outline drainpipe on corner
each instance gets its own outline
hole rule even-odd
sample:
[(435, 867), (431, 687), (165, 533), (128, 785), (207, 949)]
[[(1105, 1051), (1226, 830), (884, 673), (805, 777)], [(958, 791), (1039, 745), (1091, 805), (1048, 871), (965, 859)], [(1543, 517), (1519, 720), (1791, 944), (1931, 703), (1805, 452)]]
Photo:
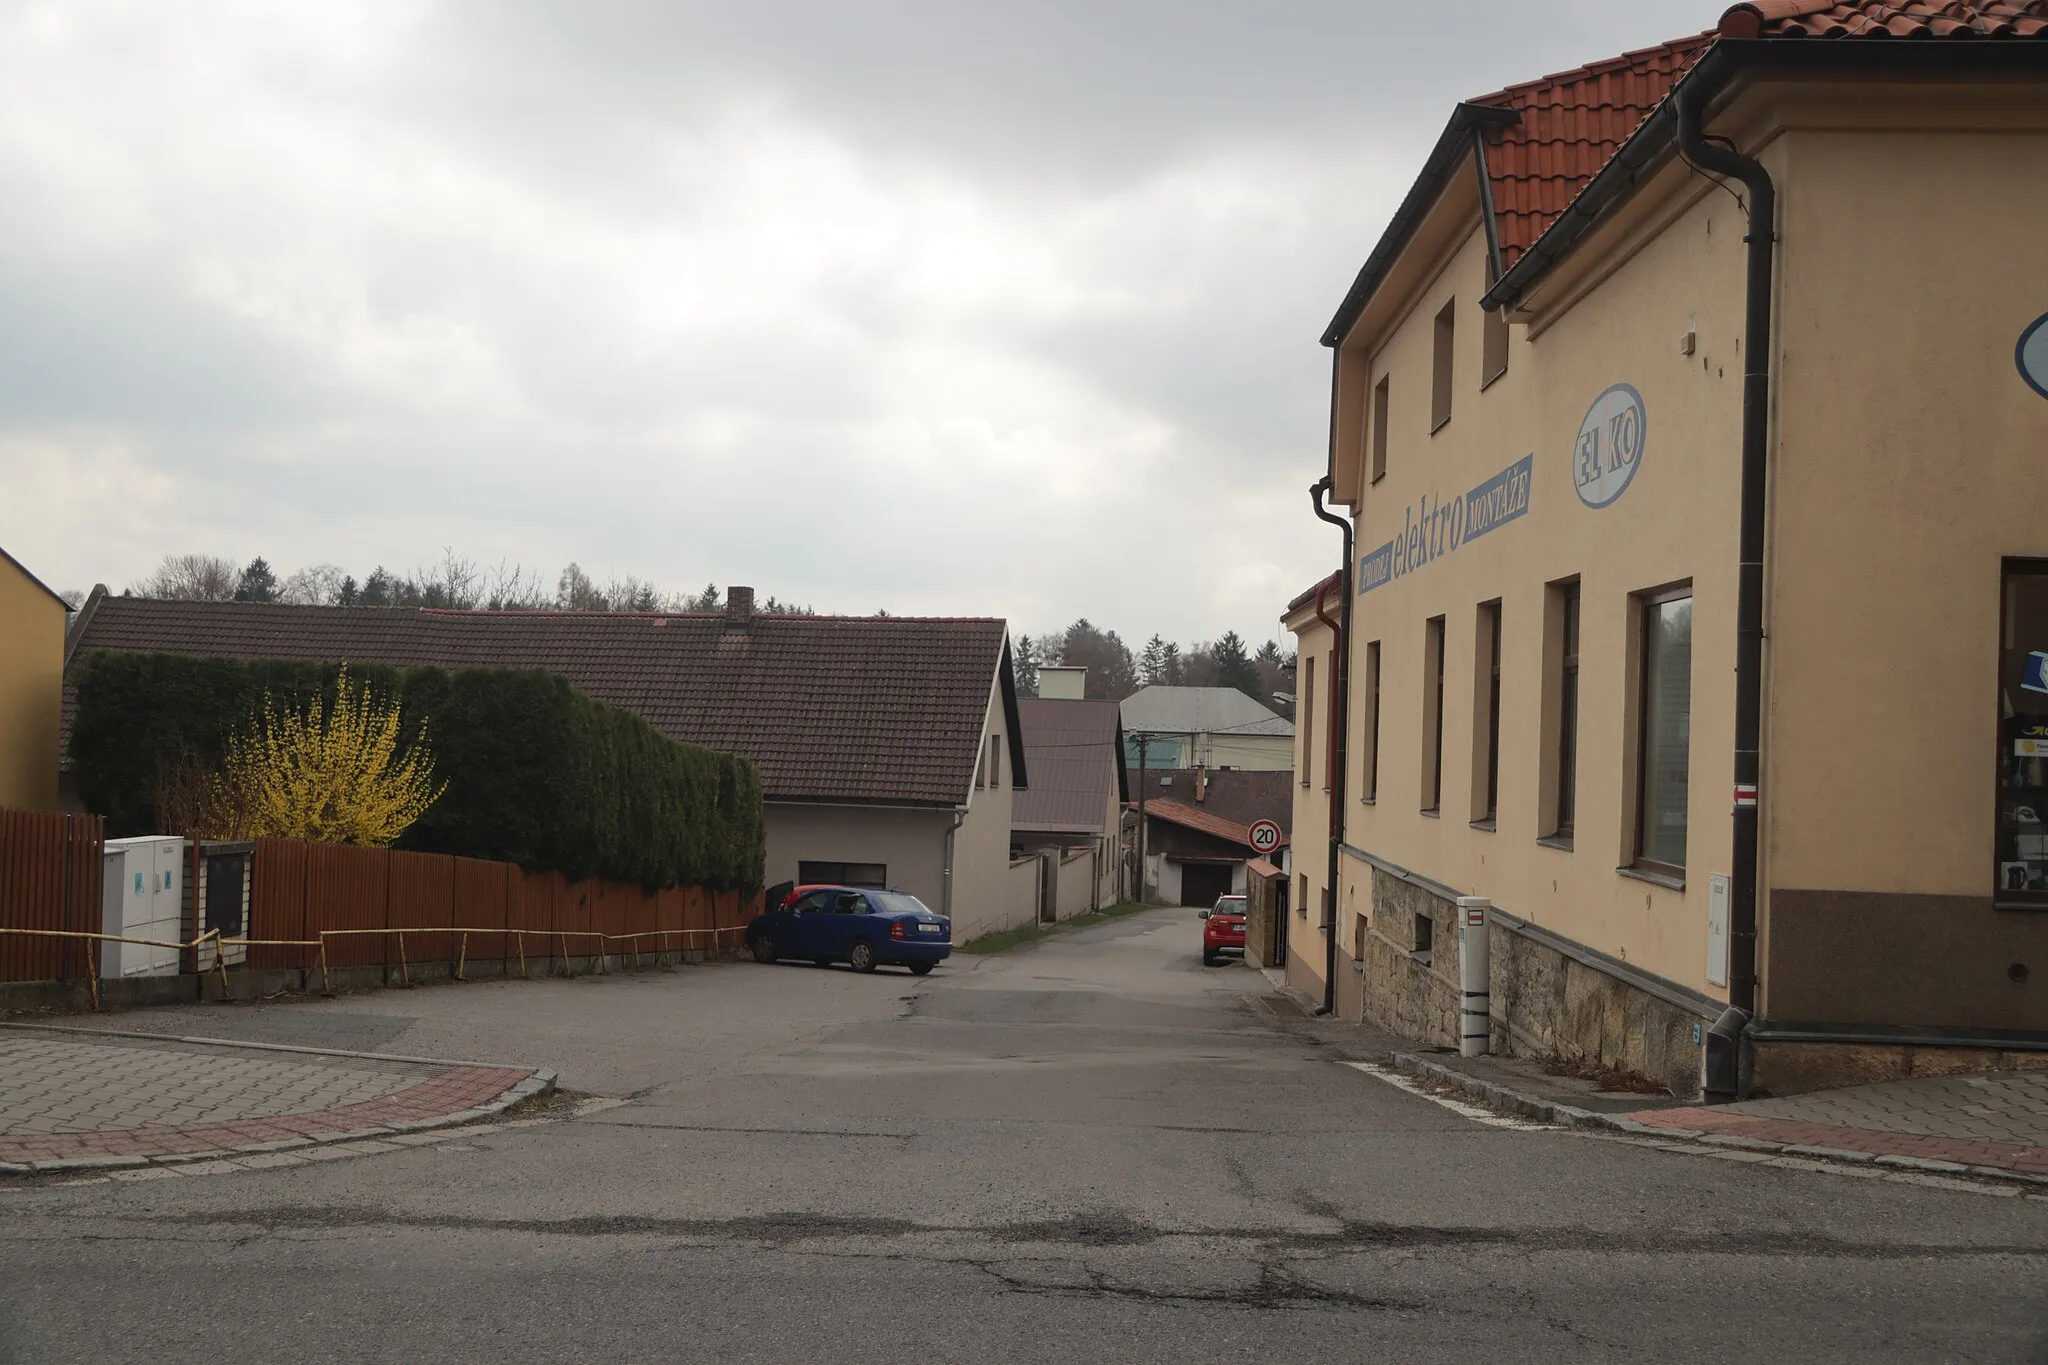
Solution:
[(1318, 594), (1317, 615), (1335, 630), (1334, 668), (1331, 683), (1335, 747), (1333, 763), (1327, 882), (1329, 907), (1324, 917), (1323, 931), (1326, 939), (1324, 1001), (1318, 1014), (1333, 1014), (1337, 943), (1335, 918), (1339, 899), (1336, 895), (1344, 830), (1346, 781), (1347, 777), (1349, 639), (1351, 630), (1353, 598), (1350, 588), (1353, 530), (1349, 521), (1330, 512), (1322, 502), (1333, 486), (1333, 480), (1326, 475), (1310, 488), (1312, 505), (1317, 517), (1338, 527), (1342, 536), (1342, 564), (1337, 577), (1343, 600), (1339, 623), (1330, 623), (1322, 608), (1322, 594)]
[(951, 920), (953, 911), (953, 876), (956, 834), (963, 824), (968, 812), (968, 806), (954, 807), (952, 822), (945, 833), (942, 882), (942, 902), (941, 913)]
[(1745, 350), (1741, 451), (1732, 870), (1730, 889), (1730, 1007), (1707, 1035), (1704, 1080), (1709, 1095), (1731, 1097), (1739, 1091), (1739, 1036), (1756, 1008), (1760, 752), (1764, 626), (1764, 567), (1768, 481), (1769, 401), (1776, 188), (1764, 165), (1703, 134), (1700, 117), (1708, 91), (1698, 80), (1681, 83), (1676, 102), (1679, 148), (1699, 169), (1738, 178), (1748, 191), (1747, 273), (1743, 345)]

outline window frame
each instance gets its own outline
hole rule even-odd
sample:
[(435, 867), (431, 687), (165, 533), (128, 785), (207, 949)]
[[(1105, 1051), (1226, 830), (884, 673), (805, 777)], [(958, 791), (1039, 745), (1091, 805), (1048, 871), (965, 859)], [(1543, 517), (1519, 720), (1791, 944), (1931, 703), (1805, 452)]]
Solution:
[(1454, 411), (1455, 367), (1456, 301), (1454, 297), (1445, 303), (1433, 318), (1433, 336), (1430, 433), (1433, 437), (1449, 423)]
[(1373, 411), (1371, 425), (1371, 453), (1370, 484), (1376, 484), (1386, 477), (1390, 436), (1389, 413), (1391, 375), (1383, 375), (1373, 389)]
[(1481, 372), (1480, 389), (1482, 393), (1507, 373), (1509, 367), (1510, 327), (1505, 308), (1497, 310), (1483, 310)]
[(1472, 803), (1472, 827), (1490, 832), (1497, 828), (1499, 800), (1502, 616), (1502, 600), (1497, 598), (1479, 604), (1475, 629), (1474, 718), (1475, 723)]
[(1581, 580), (1575, 577), (1546, 585), (1555, 617), (1555, 659), (1550, 670), (1551, 698), (1548, 704), (1546, 741), (1549, 751), (1546, 833), (1541, 836), (1544, 843), (1563, 849), (1574, 848), (1576, 836), (1576, 802), (1580, 724), (1581, 650), (1583, 626), (1583, 596)]
[(1315, 696), (1315, 674), (1316, 656), (1310, 655), (1300, 660), (1304, 667), (1302, 705), (1299, 709), (1300, 762), (1301, 766), (1300, 786), (1305, 789), (1311, 787), (1313, 776)]
[(1368, 743), (1365, 780), (1362, 786), (1361, 803), (1368, 805), (1376, 805), (1379, 770), (1381, 716), (1381, 640), (1368, 641), (1366, 648), (1366, 694), (1370, 709), (1370, 716), (1366, 732)]
[[(1631, 846), (1631, 859), (1627, 870), (1670, 882), (1676, 890), (1684, 888), (1687, 866), (1649, 857), (1644, 852), (1649, 818), (1650, 756), (1649, 731), (1651, 720), (1650, 690), (1653, 613), (1674, 602), (1694, 600), (1693, 584), (1689, 581), (1631, 595), (1639, 641), (1636, 665), (1635, 825)], [(1689, 748), (1691, 729), (1691, 649), (1689, 624), (1687, 655), (1687, 728)], [(1689, 800), (1691, 775), (1689, 751), (1687, 757), (1687, 852), (1690, 856)]]
[(2014, 596), (2015, 579), (2038, 579), (2048, 583), (2048, 559), (2033, 557), (2004, 557), (2001, 562), (1998, 627), (1993, 662), (1997, 691), (1996, 727), (1998, 751), (1993, 770), (1995, 787), (1991, 869), (1993, 907), (1999, 910), (2040, 912), (2048, 909), (2048, 891), (2006, 886), (2008, 864), (2041, 861), (2022, 858), (2016, 841), (2025, 836), (2016, 828), (2007, 835), (2009, 808), (2015, 805), (2039, 806), (2043, 796), (2034, 784), (2008, 786), (2008, 776), (2023, 776), (2012, 764), (2037, 761), (2017, 754), (2019, 735), (2012, 732), (2019, 715), (2017, 708), (2009, 718), (2006, 712), (2013, 680), (2007, 672), (2009, 656), (2031, 653), (2017, 647), (2017, 607)]
[(1433, 818), (1441, 815), (1443, 790), (1443, 762), (1446, 617), (1439, 615), (1425, 619), (1423, 731), (1432, 740), (1424, 756), (1425, 768), (1424, 774), (1426, 802), (1420, 812)]

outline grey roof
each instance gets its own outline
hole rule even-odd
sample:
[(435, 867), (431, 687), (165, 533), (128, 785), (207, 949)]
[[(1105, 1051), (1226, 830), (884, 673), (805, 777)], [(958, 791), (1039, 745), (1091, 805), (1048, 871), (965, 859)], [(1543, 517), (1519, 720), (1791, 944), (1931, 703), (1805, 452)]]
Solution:
[[(102, 649), (261, 659), (305, 659), (456, 668), (538, 668), (560, 675), (594, 698), (637, 713), (670, 737), (751, 758), (758, 766), (770, 800), (954, 806), (968, 799), (993, 688), (1005, 710), (1014, 787), (1027, 787), (1005, 623), (999, 619), (569, 612), (487, 612), (149, 600), (96, 594), (72, 633), (71, 656)], [(66, 735), (75, 702), (66, 686)]]
[(1117, 703), (1104, 700), (1019, 698), (1019, 712), (1031, 781), (1028, 789), (1014, 795), (1012, 829), (1033, 832), (1111, 833), (1110, 794), (1125, 800), (1126, 782)]
[(1293, 724), (1237, 689), (1155, 685), (1143, 688), (1121, 702), (1122, 722), (1127, 731), (1293, 736)]

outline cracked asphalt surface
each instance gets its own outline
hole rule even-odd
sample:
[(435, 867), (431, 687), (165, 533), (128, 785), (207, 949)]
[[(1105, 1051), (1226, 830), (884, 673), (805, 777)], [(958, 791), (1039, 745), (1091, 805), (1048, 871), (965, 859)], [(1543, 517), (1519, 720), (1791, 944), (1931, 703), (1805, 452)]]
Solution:
[(1193, 912), (1160, 910), (989, 959), (955, 958), (931, 978), (736, 964), (578, 980), (445, 986), (318, 1001), (121, 1014), (107, 1026), (554, 1066), (565, 1089), (632, 1102), (541, 1125), (310, 1166), (188, 1179), (0, 1188), (0, 1362), (190, 1360), (277, 1355), (297, 1361), (1327, 1361), (2048, 1360), (2048, 1200), (1767, 1167), (1563, 1132), (1492, 1129), (1338, 1064), (1335, 1029), (1282, 1020), (1256, 1003), (1265, 983), (1243, 967), (1202, 968)]

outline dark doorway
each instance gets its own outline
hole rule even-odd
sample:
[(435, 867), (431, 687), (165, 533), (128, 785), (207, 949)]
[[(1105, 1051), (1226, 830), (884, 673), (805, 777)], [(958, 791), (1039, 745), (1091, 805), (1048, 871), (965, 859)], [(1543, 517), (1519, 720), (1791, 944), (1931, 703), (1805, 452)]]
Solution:
[(1272, 937), (1272, 960), (1265, 965), (1275, 967), (1285, 966), (1291, 916), (1289, 912), (1290, 886), (1289, 879), (1283, 876), (1273, 882), (1273, 905), (1274, 931)]
[(1233, 869), (1232, 865), (1197, 864), (1189, 863), (1181, 866), (1181, 905), (1207, 908), (1213, 906), (1217, 898), (1231, 893)]
[(224, 937), (235, 938), (243, 935), (248, 857), (243, 853), (213, 854), (206, 857), (206, 888), (203, 930), (219, 930)]

